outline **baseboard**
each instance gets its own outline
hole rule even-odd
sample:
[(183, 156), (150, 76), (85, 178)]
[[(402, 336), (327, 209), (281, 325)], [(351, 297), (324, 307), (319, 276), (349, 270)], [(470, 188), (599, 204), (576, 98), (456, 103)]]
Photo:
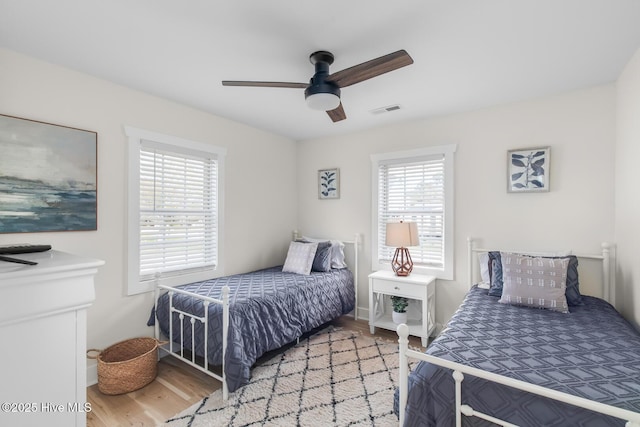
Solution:
[(87, 387), (94, 385), (98, 383), (97, 370), (97, 364), (98, 363), (94, 362), (87, 366), (87, 371), (86, 375), (87, 381)]
[(358, 307), (358, 318), (355, 320), (369, 320), (369, 310), (368, 308)]

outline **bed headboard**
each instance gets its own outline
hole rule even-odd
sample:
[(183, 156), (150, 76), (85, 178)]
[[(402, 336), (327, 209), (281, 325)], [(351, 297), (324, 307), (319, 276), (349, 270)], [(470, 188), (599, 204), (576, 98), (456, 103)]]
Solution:
[[(615, 306), (615, 276), (611, 267), (612, 261), (611, 244), (605, 242), (601, 244), (602, 252), (598, 254), (570, 253), (581, 259), (597, 260), (602, 262), (602, 273), (601, 282), (602, 298), (611, 304)], [(480, 276), (478, 258), (478, 253), (488, 252), (495, 249), (476, 248), (474, 243), (478, 240), (468, 236), (467, 241), (468, 257), (468, 285), (470, 287), (479, 282)], [(511, 252), (536, 256), (557, 256), (558, 252), (541, 252), (522, 250), (503, 250), (506, 252)]]
[[(358, 271), (358, 256), (360, 241), (360, 234), (355, 232), (353, 240), (347, 240), (332, 238), (326, 238), (326, 240), (339, 240), (347, 246), (351, 246), (352, 250), (353, 258), (349, 257), (348, 254), (345, 254), (346, 262), (349, 266), (353, 274), (354, 278), (355, 301), (354, 318), (358, 319)], [(302, 234), (298, 230), (294, 230), (292, 234), (292, 240), (296, 240), (302, 238)]]

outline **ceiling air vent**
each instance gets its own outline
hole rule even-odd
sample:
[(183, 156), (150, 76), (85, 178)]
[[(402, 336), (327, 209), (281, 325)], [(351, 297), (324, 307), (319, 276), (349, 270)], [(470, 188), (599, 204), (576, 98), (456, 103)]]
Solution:
[(401, 109), (400, 105), (396, 104), (379, 108), (371, 110), (369, 111), (373, 114), (378, 114), (385, 113), (398, 110)]

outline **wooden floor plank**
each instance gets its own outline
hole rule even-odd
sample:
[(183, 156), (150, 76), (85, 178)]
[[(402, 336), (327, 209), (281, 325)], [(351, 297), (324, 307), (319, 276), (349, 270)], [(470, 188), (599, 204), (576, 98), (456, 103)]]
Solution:
[[(174, 415), (188, 408), (221, 387), (220, 382), (208, 376), (204, 373), (172, 357), (164, 357), (158, 364), (158, 377), (150, 384), (142, 389), (122, 395), (114, 396), (105, 395), (100, 392), (97, 384), (92, 386), (87, 389), (88, 400), (91, 404), (92, 410), (87, 415), (87, 427), (137, 426), (154, 426), (160, 424)], [(395, 332), (377, 328), (374, 336), (370, 334), (368, 322), (364, 320), (355, 320), (349, 316), (343, 316), (330, 323), (335, 326), (358, 331), (365, 335), (397, 341), (397, 336)], [(410, 345), (421, 348), (420, 339), (415, 337), (410, 337)]]

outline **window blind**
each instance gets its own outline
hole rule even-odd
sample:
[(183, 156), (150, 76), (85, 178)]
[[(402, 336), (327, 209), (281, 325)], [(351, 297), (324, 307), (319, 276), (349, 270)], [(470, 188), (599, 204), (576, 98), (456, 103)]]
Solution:
[(173, 150), (161, 148), (156, 144), (142, 142), (140, 152), (140, 224), (140, 256), (139, 271), (141, 280), (148, 280), (157, 276), (175, 275), (196, 269), (215, 268), (217, 262), (218, 222), (218, 166), (215, 155), (182, 149)]
[(386, 262), (392, 259), (395, 249), (385, 245), (386, 229), (387, 222), (410, 221), (417, 223), (420, 243), (419, 247), (410, 247), (410, 252), (414, 265), (421, 265), (440, 269), (444, 268), (445, 256), (444, 216), (445, 212), (445, 155), (434, 155), (421, 158), (381, 161), (378, 166), (378, 253), (379, 261)]

